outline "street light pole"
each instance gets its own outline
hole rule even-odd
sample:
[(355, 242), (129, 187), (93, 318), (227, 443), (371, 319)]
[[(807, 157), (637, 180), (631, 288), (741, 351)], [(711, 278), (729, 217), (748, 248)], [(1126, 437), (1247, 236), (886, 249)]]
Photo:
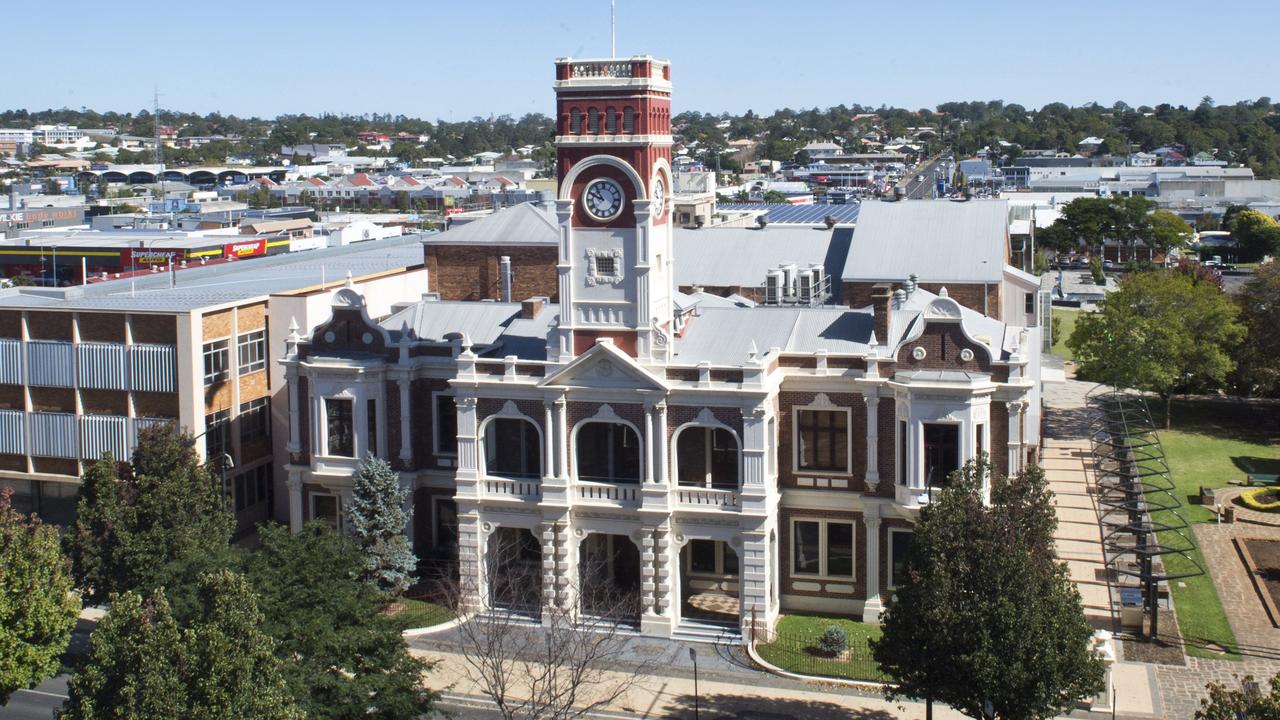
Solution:
[(689, 647), (689, 656), (693, 663), (694, 673), (694, 700), (695, 720), (699, 720), (699, 698), (698, 681), (697, 658), (696, 651), (693, 647)]

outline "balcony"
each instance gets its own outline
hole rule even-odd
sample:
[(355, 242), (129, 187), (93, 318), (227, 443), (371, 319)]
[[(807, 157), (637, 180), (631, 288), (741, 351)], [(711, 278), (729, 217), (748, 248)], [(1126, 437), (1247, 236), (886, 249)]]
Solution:
[(635, 508), (639, 506), (640, 500), (640, 486), (636, 484), (624, 484), (583, 481), (579, 480), (575, 485), (575, 491), (576, 499), (583, 504), (619, 508)]
[(492, 499), (539, 502), (541, 498), (541, 486), (540, 481), (533, 479), (522, 479), (491, 477), (486, 477), (481, 479), (480, 483), (483, 497)]
[(737, 490), (687, 487), (677, 487), (675, 491), (677, 509), (703, 511), (736, 511), (740, 506), (740, 495)]

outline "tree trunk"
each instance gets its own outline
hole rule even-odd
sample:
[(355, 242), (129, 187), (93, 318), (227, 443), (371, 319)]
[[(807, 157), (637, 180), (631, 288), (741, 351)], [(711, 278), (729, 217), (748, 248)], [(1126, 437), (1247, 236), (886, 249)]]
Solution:
[(1171, 412), (1173, 397), (1173, 393), (1169, 393), (1165, 395), (1165, 430), (1171, 430), (1172, 422)]

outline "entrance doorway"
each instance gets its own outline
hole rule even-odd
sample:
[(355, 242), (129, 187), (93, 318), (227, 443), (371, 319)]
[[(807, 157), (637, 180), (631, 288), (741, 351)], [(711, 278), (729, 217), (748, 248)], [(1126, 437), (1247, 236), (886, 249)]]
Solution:
[(493, 532), (489, 539), (485, 557), (490, 607), (536, 617), (541, 617), (542, 595), (541, 545), (529, 530), (521, 528), (500, 527)]
[(584, 538), (579, 548), (580, 603), (583, 614), (609, 622), (639, 626), (641, 614), (640, 581), (640, 555), (635, 543), (625, 536), (609, 534), (592, 534)]
[(681, 619), (717, 625), (738, 626), (740, 615), (740, 571), (738, 554), (727, 542), (713, 540), (693, 539), (682, 549), (680, 566), (681, 608)]

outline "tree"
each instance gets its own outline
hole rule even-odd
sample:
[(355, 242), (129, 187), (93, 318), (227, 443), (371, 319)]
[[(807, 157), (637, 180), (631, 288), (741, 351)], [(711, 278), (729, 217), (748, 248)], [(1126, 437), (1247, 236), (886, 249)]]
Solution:
[(286, 691), (270, 637), (261, 631), (261, 615), (244, 579), (226, 570), (200, 578), (198, 608), (188, 629), (180, 629), (161, 588), (144, 597), (132, 591), (113, 598), (111, 610), (91, 636), (88, 656), (68, 685), (68, 699), (61, 716), (65, 720), (98, 720), (105, 717), (133, 720), (193, 717), (224, 720), (253, 717), (265, 720), (299, 720), (302, 716)]
[(108, 717), (124, 720), (146, 720), (183, 717), (188, 706), (187, 689), (182, 674), (174, 670), (185, 666), (186, 652), (180, 631), (163, 593), (155, 593), (145, 599), (137, 593), (130, 592), (114, 598), (111, 609), (91, 635), (87, 657), (68, 684), (68, 699), (60, 716), (64, 720), (97, 720)]
[(1280, 325), (1280, 262), (1271, 262), (1259, 267), (1238, 298), (1241, 310), (1241, 319), (1247, 330), (1246, 338), (1240, 349), (1239, 358), (1238, 386), (1247, 394), (1275, 395), (1280, 389), (1280, 334), (1276, 330)]
[(1280, 223), (1267, 214), (1254, 210), (1245, 210), (1233, 216), (1227, 227), (1240, 250), (1242, 259), (1255, 260), (1269, 254), (1280, 254)]
[(12, 488), (0, 488), (0, 706), (5, 705), (12, 693), (19, 689), (34, 687), (57, 672), (61, 655), (66, 648), (80, 609), (79, 599), (71, 593), (72, 582), (68, 564), (60, 550), (57, 529), (44, 525), (33, 515), (26, 519), (11, 507)]
[(103, 602), (113, 593), (160, 587), (169, 587), (169, 600), (179, 620), (186, 618), (193, 605), (197, 578), (204, 572), (228, 566), (234, 518), (224, 505), (219, 483), (207, 467), (201, 464), (190, 437), (167, 424), (143, 429), (129, 465), (118, 465), (108, 454), (86, 474), (77, 505), (77, 521), (65, 543), (72, 560), (77, 583), (93, 602)]
[(786, 197), (782, 192), (774, 190), (768, 190), (763, 195), (763, 202), (770, 204), (785, 204), (787, 201)]
[(369, 455), (353, 478), (353, 496), (348, 515), (350, 532), (366, 556), (365, 577), (387, 593), (398, 594), (404, 592), (409, 586), (417, 561), (404, 530), (410, 518), (404, 507), (410, 491), (401, 485), (398, 473), (394, 472), (385, 460)]
[(1246, 330), (1237, 320), (1240, 309), (1212, 283), (1197, 282), (1182, 273), (1146, 272), (1130, 274), (1116, 291), (1106, 297), (1098, 312), (1082, 314), (1066, 343), (1075, 354), (1079, 375), (1094, 381), (1152, 392), (1164, 399), (1166, 428), (1171, 427), (1171, 408), (1174, 394), (1218, 387), (1235, 366), (1230, 353), (1243, 338)]
[(278, 641), (275, 654), (284, 662), (284, 678), (293, 697), (310, 720), (345, 720), (364, 717), (376, 720), (410, 720), (430, 711), (436, 695), (424, 686), (423, 675), (431, 665), (410, 655), (399, 627), (383, 613), (385, 596), (376, 586), (360, 578), (365, 570), (365, 559), (353, 542), (322, 523), (309, 523), (296, 536), (277, 524), (259, 527), (260, 548), (245, 559), (244, 572), (256, 594), (265, 619), (263, 629)]
[[(637, 596), (613, 586), (604, 567), (579, 566), (578, 581), (556, 588), (563, 596), (552, 602), (542, 602), (541, 568), (515, 560), (520, 554), (519, 539), (498, 532), (490, 537), (484, 572), (488, 580), (486, 589), (473, 580), (454, 587), (449, 602), (456, 614), (468, 617), (457, 628), (463, 662), (482, 693), (491, 700), (504, 720), (570, 720), (586, 717), (623, 697), (654, 668), (650, 661), (633, 662), (629, 640), (617, 618), (634, 617), (640, 612)], [(531, 627), (527, 618), (532, 608), (542, 616), (540, 625)], [(474, 612), (479, 597), (485, 598), (485, 612)]]
[(895, 590), (895, 598), (883, 618), (883, 637), (872, 645), (876, 660), (893, 681), (890, 697), (914, 697), (942, 701), (970, 717), (1027, 720), (1053, 717), (1103, 688), (1104, 663), (1091, 649), (1092, 629), (1084, 618), (1080, 597), (1064, 564), (1054, 557), (1053, 533), (1056, 525), (1051, 495), (1040, 469), (1033, 466), (1010, 478), (990, 478), (990, 503), (986, 504), (988, 469), (985, 459), (971, 462), (952, 475), (938, 498), (921, 512), (906, 563), (906, 580)]
[(1201, 707), (1195, 714), (1196, 720), (1238, 720), (1243, 717), (1252, 720), (1280, 720), (1280, 674), (1270, 680), (1270, 692), (1264, 695), (1258, 690), (1252, 676), (1245, 676), (1242, 682), (1247, 689), (1229, 690), (1222, 684), (1211, 682), (1206, 686), (1209, 697), (1201, 700)]
[(1156, 210), (1150, 214), (1148, 221), (1150, 225), (1150, 232), (1147, 244), (1155, 251), (1165, 255), (1175, 249), (1182, 250), (1190, 244), (1194, 236), (1194, 230), (1182, 218), (1175, 213), (1165, 210)]

